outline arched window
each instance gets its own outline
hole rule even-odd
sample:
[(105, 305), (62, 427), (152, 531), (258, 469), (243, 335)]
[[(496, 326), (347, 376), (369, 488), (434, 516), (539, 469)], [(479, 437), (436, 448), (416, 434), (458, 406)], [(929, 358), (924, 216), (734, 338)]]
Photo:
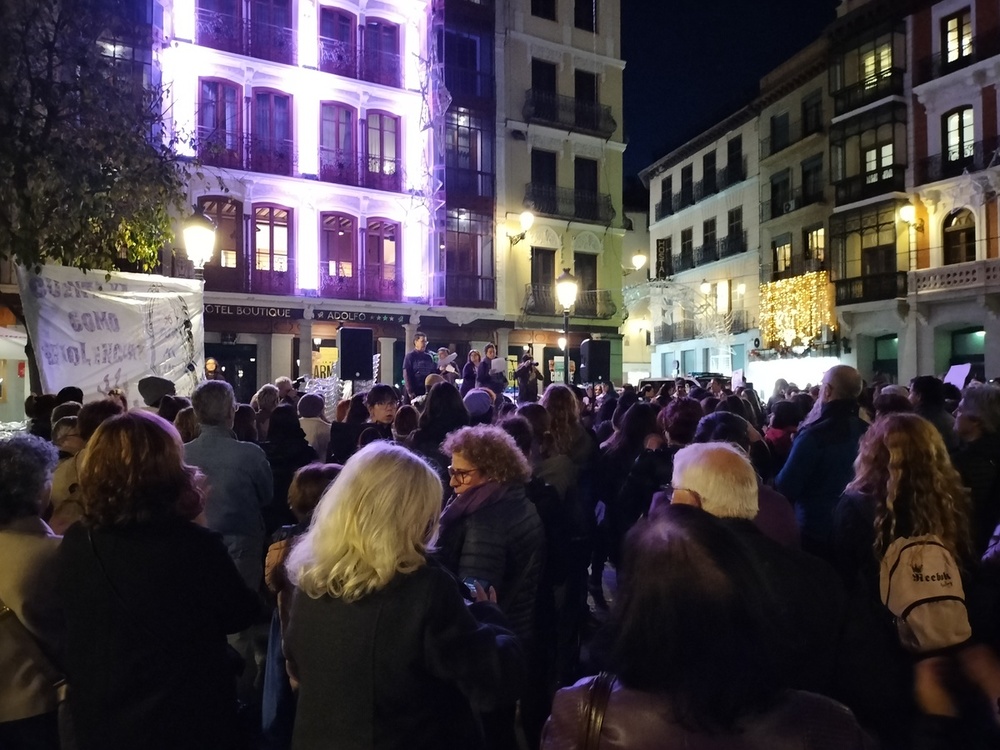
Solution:
[(282, 92), (265, 89), (255, 89), (253, 95), (253, 135), (251, 148), (252, 171), (291, 176), (293, 156), (292, 105), (291, 97)]
[(352, 107), (336, 102), (322, 102), (321, 107), (320, 159), (320, 176), (322, 180), (341, 184), (358, 185), (358, 167), (359, 161), (355, 137), (356, 112)]
[(974, 153), (974, 117), (972, 107), (964, 107), (945, 114), (942, 123), (945, 160), (949, 162), (957, 162), (972, 157)]
[(976, 260), (975, 217), (969, 209), (961, 209), (948, 216), (945, 220), (943, 229), (944, 239), (944, 264), (949, 265)]
[(340, 213), (322, 213), (321, 217), (320, 246), (320, 287), (322, 295), (338, 298), (356, 298), (358, 289), (357, 276), (357, 263), (358, 223), (355, 217)]
[(241, 120), (240, 116), (241, 100), (240, 87), (231, 81), (203, 77), (199, 82), (198, 121), (197, 144), (199, 157), (204, 164), (226, 168), (242, 168)]
[(289, 208), (268, 204), (254, 204), (254, 248), (252, 282), (252, 290), (265, 293), (288, 294), (294, 292), (294, 258), (292, 224), (292, 212)]
[(215, 249), (211, 264), (221, 268), (237, 268), (242, 254), (243, 204), (231, 198), (211, 196), (203, 196), (198, 199), (198, 204), (206, 216), (216, 224)]
[(319, 39), (320, 51), (320, 71), (352, 78), (357, 78), (357, 22), (355, 16), (338, 8), (328, 7), (321, 7)]
[(376, 18), (367, 18), (363, 30), (363, 47), (361, 71), (361, 79), (386, 86), (398, 87), (401, 85), (401, 72), (399, 38), (399, 26)]
[(401, 188), (400, 129), (400, 119), (392, 114), (378, 111), (368, 111), (365, 122), (366, 164), (366, 186), (375, 189), (398, 192)]
[(400, 298), (401, 282), (399, 270), (400, 257), (399, 248), (399, 224), (384, 219), (372, 218), (367, 222), (365, 241), (363, 299), (396, 301)]

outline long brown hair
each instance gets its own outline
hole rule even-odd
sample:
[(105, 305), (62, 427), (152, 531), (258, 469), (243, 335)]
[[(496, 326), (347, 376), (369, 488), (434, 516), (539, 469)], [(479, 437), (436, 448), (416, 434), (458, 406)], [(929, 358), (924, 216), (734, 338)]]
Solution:
[(184, 464), (180, 436), (172, 424), (148, 412), (136, 411), (115, 416), (100, 425), (89, 442), (79, 469), (80, 486), (84, 496), (84, 521), (93, 526), (124, 526), (175, 517), (193, 518), (204, 497), (198, 485), (199, 474), (194, 468)]
[(899, 537), (933, 534), (961, 561), (972, 553), (969, 525), (970, 496), (952, 462), (938, 430), (928, 421), (914, 414), (896, 413), (878, 418), (862, 439), (854, 466), (855, 477), (846, 490), (870, 495), (876, 502), (875, 551), (881, 557), (893, 541)]

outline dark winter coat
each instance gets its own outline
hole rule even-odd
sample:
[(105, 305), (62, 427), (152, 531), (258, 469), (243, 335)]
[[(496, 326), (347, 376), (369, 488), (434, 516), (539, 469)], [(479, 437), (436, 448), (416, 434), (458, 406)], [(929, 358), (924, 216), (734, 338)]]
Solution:
[(509, 485), (501, 499), (457, 520), (442, 530), (438, 542), (438, 559), (460, 579), (475, 578), (495, 587), (499, 606), (509, 620), (512, 630), (524, 641), (530, 641), (534, 634), (536, 596), (544, 563), (545, 536), (542, 522), (534, 505), (529, 501), (523, 485)]
[(314, 599), (296, 590), (284, 643), (286, 657), (300, 684), (292, 748), (296, 750), (324, 750), (330, 747), (371, 750), (475, 750), (484, 744), (475, 712), (486, 711), (515, 700), (522, 667), (521, 649), (494, 606), (484, 603), (465, 605), (459, 582), (439, 566), (431, 562), (413, 573), (396, 576), (386, 587), (351, 603), (328, 596)]
[(801, 430), (794, 442), (788, 460), (776, 479), (775, 486), (795, 507), (802, 538), (803, 549), (830, 557), (833, 537), (833, 517), (838, 501), (846, 486), (853, 478), (853, 465), (858, 453), (858, 445), (868, 426), (858, 415), (858, 403), (850, 400), (835, 400), (824, 405), (819, 419)]
[(93, 546), (88, 538), (88, 528), (78, 522), (67, 531), (59, 551), (59, 593), (64, 604), (67, 633), (67, 674), (73, 690), (72, 708), (80, 750), (225, 750), (236, 745), (236, 702), (235, 677), (228, 656), (226, 635), (248, 628), (258, 611), (258, 596), (245, 586), (219, 535), (190, 522), (178, 519), (129, 527), (92, 530)]
[(963, 483), (970, 490), (972, 509), (971, 528), (975, 552), (979, 554), (984, 552), (996, 527), (1000, 521), (1000, 434), (985, 434), (977, 440), (963, 446), (953, 456), (953, 462), (962, 477)]

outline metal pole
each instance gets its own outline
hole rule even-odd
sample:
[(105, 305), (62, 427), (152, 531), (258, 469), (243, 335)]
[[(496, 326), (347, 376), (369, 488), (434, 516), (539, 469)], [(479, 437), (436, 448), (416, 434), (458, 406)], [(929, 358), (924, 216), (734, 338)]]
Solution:
[(564, 308), (563, 314), (564, 334), (566, 338), (566, 345), (564, 351), (564, 384), (569, 385), (570, 383), (570, 358), (569, 354), (570, 342), (568, 335), (569, 323), (569, 308)]

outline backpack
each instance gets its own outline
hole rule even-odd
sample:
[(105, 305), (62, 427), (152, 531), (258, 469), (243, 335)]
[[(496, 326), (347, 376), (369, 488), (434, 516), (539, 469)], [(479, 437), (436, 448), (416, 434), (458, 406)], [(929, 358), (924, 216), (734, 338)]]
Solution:
[(953, 555), (935, 535), (924, 535), (897, 539), (890, 545), (881, 562), (880, 573), (880, 591), (882, 601), (895, 618), (901, 645), (912, 653), (924, 654), (963, 644), (972, 637), (960, 571)]

